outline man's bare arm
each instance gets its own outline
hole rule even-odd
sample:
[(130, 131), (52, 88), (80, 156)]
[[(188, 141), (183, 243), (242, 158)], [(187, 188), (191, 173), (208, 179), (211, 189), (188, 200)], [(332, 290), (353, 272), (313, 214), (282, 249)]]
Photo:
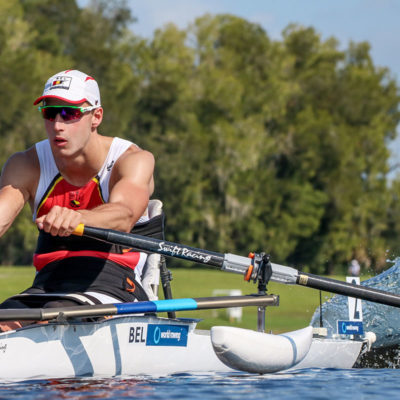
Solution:
[(33, 187), (37, 182), (37, 171), (35, 159), (35, 152), (31, 149), (24, 152), (14, 154), (6, 163), (3, 168), (0, 179), (0, 237), (6, 232), (13, 222), (28, 200), (30, 200)]
[(125, 231), (129, 231), (143, 214), (148, 204), (149, 199), (153, 191), (153, 182), (154, 158), (152, 154), (146, 151), (141, 150), (133, 152), (129, 151), (120, 158), (114, 167), (112, 176), (110, 182), (110, 191), (109, 202), (99, 206), (91, 210), (79, 210), (77, 211), (57, 206), (53, 207), (47, 215), (38, 218), (36, 222), (39, 228), (54, 235), (65, 236), (70, 235), (79, 223), (94, 226)]

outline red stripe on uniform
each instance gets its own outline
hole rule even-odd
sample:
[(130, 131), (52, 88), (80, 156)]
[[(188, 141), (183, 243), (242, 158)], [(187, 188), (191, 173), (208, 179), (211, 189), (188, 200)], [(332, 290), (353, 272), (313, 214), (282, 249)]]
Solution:
[(48, 264), (52, 262), (61, 260), (65, 258), (76, 257), (95, 257), (112, 261), (129, 268), (134, 269), (138, 263), (140, 258), (140, 252), (127, 252), (123, 254), (112, 253), (96, 251), (85, 250), (77, 251), (61, 250), (55, 252), (40, 254), (34, 254), (33, 259), (33, 264), (38, 272), (44, 267)]

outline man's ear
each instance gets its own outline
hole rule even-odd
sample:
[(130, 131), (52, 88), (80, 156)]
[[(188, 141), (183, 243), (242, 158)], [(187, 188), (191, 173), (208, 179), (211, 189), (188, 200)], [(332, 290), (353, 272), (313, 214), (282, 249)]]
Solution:
[(104, 108), (100, 107), (93, 110), (92, 127), (92, 128), (96, 129), (101, 123), (103, 118), (103, 109)]

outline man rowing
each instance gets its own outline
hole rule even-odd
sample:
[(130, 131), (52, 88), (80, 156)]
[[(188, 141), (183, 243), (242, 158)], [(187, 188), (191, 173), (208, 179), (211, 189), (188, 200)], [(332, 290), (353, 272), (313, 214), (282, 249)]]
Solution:
[(139, 273), (144, 264), (146, 255), (94, 240), (71, 235), (78, 224), (83, 224), (129, 232), (137, 222), (146, 220), (149, 199), (154, 189), (153, 173), (154, 167), (154, 156), (126, 140), (104, 136), (97, 131), (103, 117), (98, 84), (93, 78), (77, 70), (67, 70), (56, 74), (48, 79), (42, 95), (34, 101), (35, 105), (41, 103), (39, 109), (43, 117), (47, 138), (25, 151), (12, 155), (4, 166), (0, 181), (0, 236), (6, 232), (26, 203), (30, 204), (34, 220), (39, 230), (39, 235), (33, 263), (37, 271), (32, 287), (2, 303), (0, 308), (46, 307), (84, 304), (121, 302), (148, 299), (138, 280)]

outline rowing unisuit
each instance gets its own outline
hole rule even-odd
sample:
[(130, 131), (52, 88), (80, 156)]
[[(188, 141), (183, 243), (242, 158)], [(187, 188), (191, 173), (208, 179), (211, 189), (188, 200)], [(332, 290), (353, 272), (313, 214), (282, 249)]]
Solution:
[[(94, 291), (116, 297), (124, 301), (132, 301), (132, 293), (138, 299), (137, 279), (146, 260), (146, 254), (130, 251), (119, 246), (109, 244), (86, 238), (52, 236), (44, 231), (40, 231), (37, 245), (33, 261), (37, 273), (33, 286), (46, 291), (66, 292), (77, 291), (81, 292)], [(36, 144), (36, 150), (40, 165), (40, 178), (35, 196), (33, 220), (48, 213), (50, 209), (56, 205), (76, 210), (85, 209), (92, 209), (108, 201), (109, 195), (109, 181), (114, 165), (118, 159), (133, 143), (120, 138), (114, 138), (102, 167), (96, 176), (83, 186), (75, 186), (69, 183), (58, 171), (48, 140), (44, 140)], [(144, 222), (149, 218), (145, 214), (138, 222)]]

